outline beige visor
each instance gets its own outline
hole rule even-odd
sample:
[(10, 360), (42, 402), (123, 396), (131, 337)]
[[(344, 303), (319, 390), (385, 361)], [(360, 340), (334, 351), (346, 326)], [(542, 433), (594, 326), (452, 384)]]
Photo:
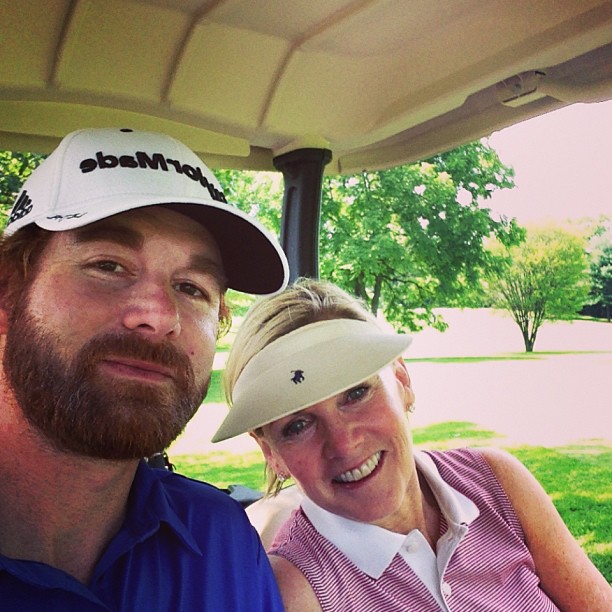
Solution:
[(371, 377), (402, 354), (410, 345), (412, 338), (406, 335), (386, 333), (371, 323), (348, 319), (335, 319), (318, 322), (302, 327), (279, 338), (264, 348), (249, 361), (236, 382), (229, 413), (211, 441), (218, 442), (255, 429), (329, 398)]

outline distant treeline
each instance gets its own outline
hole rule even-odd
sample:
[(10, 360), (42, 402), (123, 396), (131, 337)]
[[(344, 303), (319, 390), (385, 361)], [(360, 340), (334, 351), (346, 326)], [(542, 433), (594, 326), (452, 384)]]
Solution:
[(584, 306), (580, 312), (581, 315), (601, 319), (610, 320), (612, 316), (612, 309), (609, 305), (599, 303), (595, 304)]

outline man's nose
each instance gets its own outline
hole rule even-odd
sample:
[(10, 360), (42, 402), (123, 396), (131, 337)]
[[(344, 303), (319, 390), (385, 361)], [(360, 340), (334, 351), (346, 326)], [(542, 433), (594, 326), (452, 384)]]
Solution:
[(161, 282), (144, 278), (133, 286), (122, 317), (122, 324), (127, 330), (139, 332), (153, 338), (178, 337), (181, 331), (180, 317), (176, 293), (172, 287)]

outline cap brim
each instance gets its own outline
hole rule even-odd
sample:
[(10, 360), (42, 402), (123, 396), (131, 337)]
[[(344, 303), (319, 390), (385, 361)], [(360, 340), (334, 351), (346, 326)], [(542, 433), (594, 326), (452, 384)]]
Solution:
[(209, 205), (175, 204), (174, 208), (200, 222), (213, 236), (218, 244), (229, 287), (242, 292), (260, 295), (273, 294), (285, 288), (288, 281), (288, 263), (282, 248), (262, 227), (255, 224), (252, 219), (242, 215), (239, 210), (227, 205)]
[(124, 198), (105, 198), (104, 204), (90, 210), (86, 214), (72, 217), (66, 213), (60, 225), (53, 219), (40, 218), (33, 221), (44, 229), (55, 231), (74, 229), (127, 211), (154, 205), (167, 205), (201, 223), (214, 237), (219, 248), (229, 287), (238, 291), (260, 295), (273, 294), (284, 289), (288, 281), (288, 264), (282, 248), (264, 227), (241, 211), (231, 205), (213, 201), (196, 201), (192, 198), (168, 198), (160, 197), (144, 199), (133, 197), (127, 206)]

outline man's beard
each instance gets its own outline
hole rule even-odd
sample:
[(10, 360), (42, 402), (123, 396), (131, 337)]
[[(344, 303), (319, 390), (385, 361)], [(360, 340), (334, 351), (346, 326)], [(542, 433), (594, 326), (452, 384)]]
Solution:
[[(62, 357), (58, 350), (62, 340), (41, 328), (40, 324), (27, 314), (27, 308), (17, 308), (21, 313), (13, 317), (6, 338), (4, 368), (18, 404), (27, 420), (57, 450), (90, 457), (118, 460), (146, 457), (163, 450), (180, 434), (205, 397), (211, 376), (198, 385), (188, 358), (169, 342), (152, 343), (136, 333), (109, 333), (93, 337), (70, 359)], [(144, 383), (101, 375), (98, 366), (102, 360), (111, 356), (140, 360), (167, 368), (173, 375), (173, 379), (162, 384)]]

